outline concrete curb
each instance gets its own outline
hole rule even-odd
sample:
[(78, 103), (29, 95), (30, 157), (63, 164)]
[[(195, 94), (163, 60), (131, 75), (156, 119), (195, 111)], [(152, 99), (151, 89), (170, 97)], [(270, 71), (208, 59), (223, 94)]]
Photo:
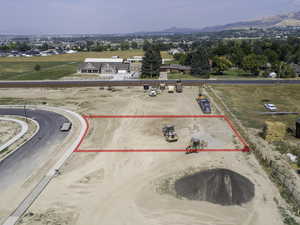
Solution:
[[(29, 120), (33, 122), (36, 126), (36, 130), (35, 131), (28, 139), (28, 140), (24, 142), (15, 149), (10, 152), (2, 158), (0, 159), (0, 163), (1, 162), (11, 155), (12, 154), (17, 151), (25, 144), (37, 134), (40, 128), (39, 124), (34, 120), (30, 119), (32, 118), (27, 118), (27, 120)], [(18, 116), (18, 117), (22, 118), (26, 118), (24, 117), (22, 117)], [(2, 107), (1, 105), (0, 108)]]
[[(49, 171), (34, 188), (27, 196), (19, 205), (14, 212), (10, 214), (10, 215), (3, 224), (4, 225), (15, 225), (26, 211), (40, 195), (55, 175), (57, 170), (60, 169), (65, 162), (71, 155), (78, 146), (81, 141), (82, 137), (84, 136), (87, 125), (83, 117), (76, 113), (68, 110), (59, 108), (43, 106), (40, 107), (36, 106), (30, 107), (32, 106), (28, 106), (29, 108), (33, 108), (37, 109), (38, 108), (42, 110), (55, 111), (56, 112), (60, 111), (65, 113), (71, 115), (76, 118), (80, 121), (81, 127), (80, 134), (76, 141), (66, 150), (66, 152), (61, 158)], [(16, 108), (17, 106), (11, 107), (13, 106), (9, 106), (12, 108)], [(69, 119), (72, 121), (71, 117)]]
[(8, 121), (18, 123), (21, 127), (21, 131), (15, 136), (1, 146), (0, 147), (0, 152), (4, 150), (5, 149), (10, 146), (22, 137), (28, 130), (28, 124), (25, 122), (21, 120), (13, 119), (12, 118), (0, 117), (0, 120), (4, 121)]

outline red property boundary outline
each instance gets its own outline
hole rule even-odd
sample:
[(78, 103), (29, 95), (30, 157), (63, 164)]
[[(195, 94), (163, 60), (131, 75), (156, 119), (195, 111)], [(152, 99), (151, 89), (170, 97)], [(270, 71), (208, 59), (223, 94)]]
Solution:
[(227, 123), (241, 143), (242, 143), (244, 147), (240, 149), (209, 149), (197, 150), (200, 152), (249, 152), (250, 148), (245, 140), (234, 126), (230, 119), (224, 115), (82, 115), (86, 123), (86, 129), (78, 145), (74, 151), (75, 152), (97, 153), (104, 152), (160, 152), (186, 152), (186, 149), (134, 149), (128, 150), (120, 149), (113, 149), (107, 150), (103, 149), (97, 150), (89, 150), (79, 149), (84, 139), (87, 135), (90, 127), (89, 119), (104, 118), (160, 118), (223, 118)]

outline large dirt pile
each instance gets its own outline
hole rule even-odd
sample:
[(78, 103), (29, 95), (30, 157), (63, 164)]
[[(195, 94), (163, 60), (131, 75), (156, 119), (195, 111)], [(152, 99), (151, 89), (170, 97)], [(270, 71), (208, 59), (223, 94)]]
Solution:
[(177, 194), (188, 199), (192, 200), (207, 201), (215, 204), (228, 205), (240, 205), (244, 203), (248, 202), (254, 197), (255, 191), (255, 186), (251, 181), (237, 173), (226, 169), (211, 169), (213, 170), (202, 171), (197, 173), (180, 179), (175, 182), (175, 189)]

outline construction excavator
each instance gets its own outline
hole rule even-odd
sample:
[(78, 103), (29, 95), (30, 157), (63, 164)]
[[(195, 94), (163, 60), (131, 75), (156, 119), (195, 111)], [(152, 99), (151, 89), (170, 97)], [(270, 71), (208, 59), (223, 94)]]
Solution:
[(195, 137), (191, 138), (191, 139), (190, 143), (186, 149), (186, 154), (196, 153), (200, 153), (198, 152), (202, 150), (209, 145), (208, 144), (207, 142), (203, 140), (202, 141), (198, 138)]
[(162, 131), (164, 136), (165, 136), (166, 141), (170, 142), (174, 142), (178, 140), (178, 136), (176, 132), (175, 131), (175, 126), (171, 125), (165, 125), (167, 126), (163, 127)]

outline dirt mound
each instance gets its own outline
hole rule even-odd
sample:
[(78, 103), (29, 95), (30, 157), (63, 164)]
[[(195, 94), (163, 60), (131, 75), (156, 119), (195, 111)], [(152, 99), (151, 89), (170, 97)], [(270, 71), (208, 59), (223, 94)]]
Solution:
[(207, 201), (215, 204), (228, 205), (240, 205), (249, 201), (254, 197), (255, 191), (255, 186), (251, 181), (237, 173), (226, 169), (211, 169), (213, 170), (202, 171), (197, 173), (180, 179), (175, 182), (175, 189), (177, 194), (188, 199), (192, 200)]

